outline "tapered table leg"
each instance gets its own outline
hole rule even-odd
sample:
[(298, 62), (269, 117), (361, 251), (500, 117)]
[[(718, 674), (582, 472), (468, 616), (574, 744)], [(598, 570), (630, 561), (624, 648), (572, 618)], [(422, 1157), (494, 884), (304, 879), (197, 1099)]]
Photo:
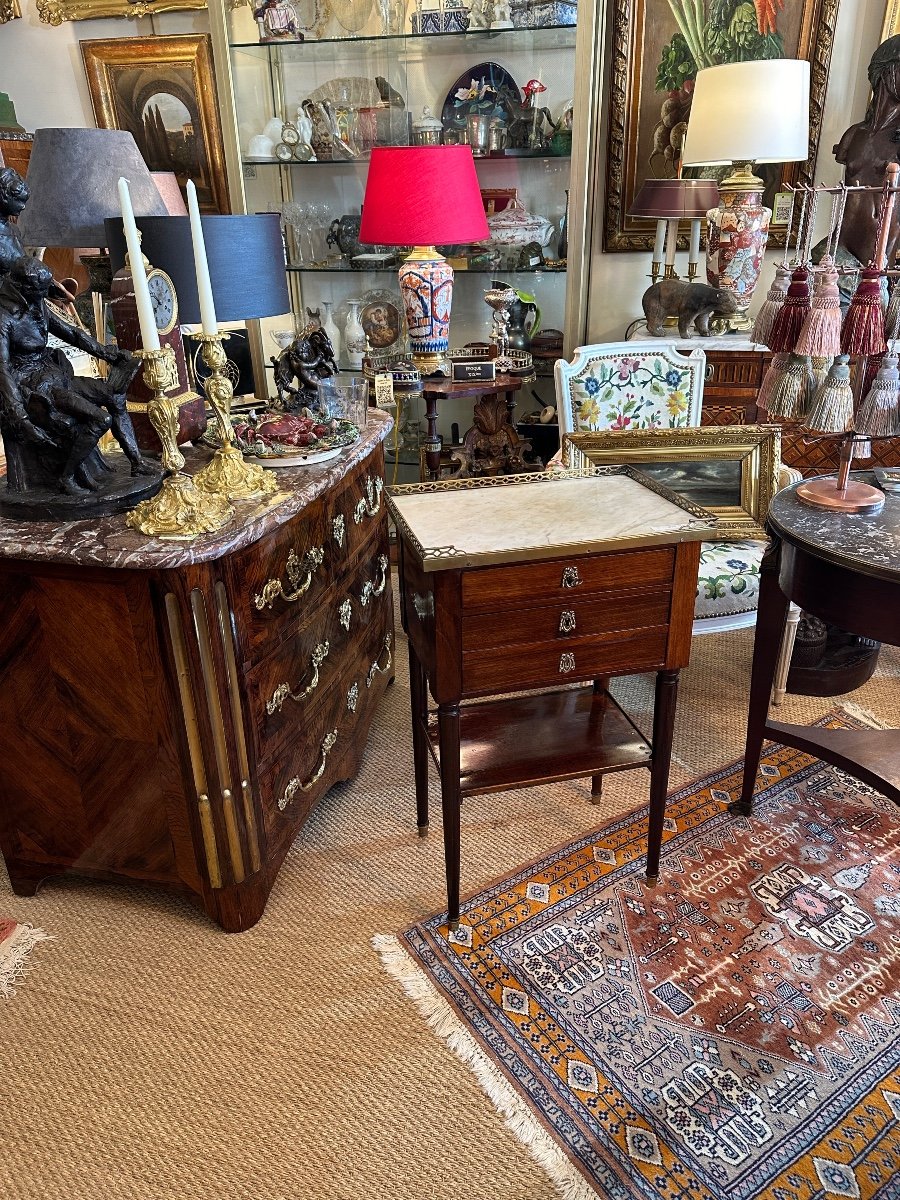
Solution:
[(773, 538), (761, 564), (761, 582), (754, 645), (742, 790), (740, 798), (729, 805), (729, 811), (736, 815), (749, 815), (751, 811), (773, 682), (782, 645), (789, 600), (783, 593), (779, 585), (780, 540)]
[(442, 806), (449, 925), (451, 930), (458, 928), (460, 909), (460, 731), (459, 704), (441, 704), (438, 709)]
[(648, 886), (655, 886), (658, 880), (663, 828), (667, 798), (679, 675), (679, 671), (659, 671), (656, 678), (653, 724), (651, 776), (646, 879)]
[(429, 824), (428, 773), (428, 752), (425, 724), (427, 716), (427, 683), (424, 670), (410, 641), (409, 644), (409, 668), (412, 722), (412, 731), (418, 836), (426, 836)]
[[(605, 712), (608, 707), (609, 699), (608, 692), (610, 676), (599, 677), (593, 681), (593, 703), (599, 712)], [(602, 802), (603, 780), (603, 773), (591, 776), (591, 803), (598, 803)]]

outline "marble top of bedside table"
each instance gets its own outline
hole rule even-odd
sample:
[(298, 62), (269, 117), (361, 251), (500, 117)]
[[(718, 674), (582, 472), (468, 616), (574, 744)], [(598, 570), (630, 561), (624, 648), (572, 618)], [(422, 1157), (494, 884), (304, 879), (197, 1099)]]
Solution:
[(393, 489), (388, 499), (391, 513), (405, 539), (417, 549), (425, 572), (616, 550), (704, 539), (715, 526), (716, 517), (628, 467), (608, 467), (572, 477), (540, 473), (482, 479), (408, 485)]

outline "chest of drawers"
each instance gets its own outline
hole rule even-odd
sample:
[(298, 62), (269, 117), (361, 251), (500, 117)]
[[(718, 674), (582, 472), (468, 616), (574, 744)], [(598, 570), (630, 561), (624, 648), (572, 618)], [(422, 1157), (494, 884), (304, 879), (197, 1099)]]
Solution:
[(43, 879), (63, 873), (152, 883), (185, 894), (229, 932), (244, 929), (258, 921), (281, 862), (309, 812), (333, 784), (355, 775), (380, 697), (393, 675), (393, 628), (382, 445), (390, 420), (375, 411), (362, 441), (333, 464), (279, 472), (282, 491), (265, 507), (240, 506), (233, 526), (189, 544), (152, 542), (126, 530), (121, 517), (62, 529), (0, 521), (0, 841), (14, 891), (31, 895)]

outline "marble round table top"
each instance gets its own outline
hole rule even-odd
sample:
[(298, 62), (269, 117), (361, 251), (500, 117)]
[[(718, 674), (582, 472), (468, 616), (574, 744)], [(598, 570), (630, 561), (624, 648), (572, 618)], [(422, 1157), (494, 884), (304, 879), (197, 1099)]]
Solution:
[[(871, 514), (854, 514), (822, 509), (802, 501), (795, 495), (801, 481), (777, 492), (770, 505), (767, 522), (774, 532), (782, 536), (788, 541), (812, 552), (815, 556), (857, 572), (900, 583), (900, 493), (886, 493), (885, 505), (880, 512)], [(852, 472), (852, 478), (875, 485), (876, 481), (871, 472)]]

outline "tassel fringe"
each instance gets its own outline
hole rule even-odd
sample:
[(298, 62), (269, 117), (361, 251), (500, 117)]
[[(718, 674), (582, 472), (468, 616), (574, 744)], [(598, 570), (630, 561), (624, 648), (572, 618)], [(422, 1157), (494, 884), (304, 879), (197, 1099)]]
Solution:
[(45, 940), (53, 940), (53, 936), (29, 924), (20, 924), (8, 940), (2, 943), (0, 950), (0, 997), (9, 998), (15, 994), (15, 984), (23, 979), (33, 966), (28, 960), (31, 952), (38, 943)]
[(766, 406), (769, 417), (778, 417), (788, 419), (799, 419), (805, 415), (809, 405), (812, 382), (812, 371), (809, 357), (790, 354), (786, 368), (781, 374), (774, 386)]
[(810, 311), (808, 276), (806, 269), (801, 267), (794, 270), (786, 298), (774, 321), (768, 344), (775, 353), (793, 352)]
[(849, 381), (828, 378), (816, 394), (807, 422), (809, 429), (814, 431), (840, 433), (849, 429), (853, 422), (853, 396)]
[(886, 347), (879, 272), (868, 268), (861, 271), (861, 278), (850, 304), (844, 323), (841, 336), (841, 352), (853, 356), (868, 355), (879, 355), (885, 353)]
[(898, 376), (898, 360), (896, 355), (890, 354), (884, 357), (871, 387), (865, 396), (856, 415), (854, 426), (857, 431), (874, 436), (889, 436), (895, 433), (898, 423), (898, 390), (900, 383)]
[(790, 272), (786, 267), (779, 265), (776, 269), (776, 277), (769, 290), (766, 298), (756, 316), (751, 334), (751, 340), (756, 344), (768, 346), (775, 320), (786, 298), (790, 279)]
[(391, 935), (374, 935), (372, 942), (386, 972), (399, 983), (428, 1025), (474, 1073), (479, 1083), (509, 1128), (544, 1170), (563, 1200), (602, 1200), (588, 1183), (521, 1098), (512, 1085), (481, 1048), (451, 1007), (415, 963), (396, 937)]
[(790, 361), (791, 355), (787, 353), (778, 353), (773, 356), (772, 361), (763, 378), (757, 398), (757, 405), (768, 412), (771, 399), (786, 371)]

